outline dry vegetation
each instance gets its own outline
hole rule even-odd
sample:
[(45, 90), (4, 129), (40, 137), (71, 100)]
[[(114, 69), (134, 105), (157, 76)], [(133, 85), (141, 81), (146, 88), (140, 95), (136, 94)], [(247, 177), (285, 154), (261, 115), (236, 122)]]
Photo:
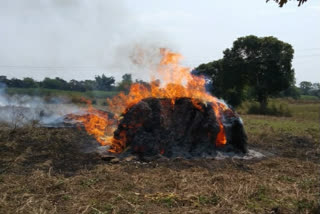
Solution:
[(320, 196), (319, 171), (320, 158), (319, 139), (319, 103), (288, 103), (294, 117), (285, 118), (249, 115), (243, 116), (249, 139), (249, 148), (261, 151), (268, 156), (260, 160), (211, 160), (207, 159), (197, 160), (161, 160), (150, 162), (142, 162), (125, 160), (117, 163), (105, 162), (93, 153), (84, 153), (96, 142), (84, 132), (73, 128), (53, 129), (30, 126), (12, 130), (3, 125), (0, 130), (0, 213), (138, 213), (299, 213), (319, 213), (319, 200)]

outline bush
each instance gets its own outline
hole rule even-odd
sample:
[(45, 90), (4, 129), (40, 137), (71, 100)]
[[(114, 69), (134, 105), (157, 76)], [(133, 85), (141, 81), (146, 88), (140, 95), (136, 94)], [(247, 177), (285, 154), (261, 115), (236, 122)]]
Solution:
[(278, 102), (273, 102), (269, 103), (265, 111), (261, 112), (261, 109), (259, 103), (255, 102), (251, 103), (243, 105), (241, 110), (240, 110), (242, 113), (253, 114), (269, 115), (273, 116), (286, 117), (291, 117), (292, 115), (292, 113), (288, 107), (288, 105), (284, 103)]

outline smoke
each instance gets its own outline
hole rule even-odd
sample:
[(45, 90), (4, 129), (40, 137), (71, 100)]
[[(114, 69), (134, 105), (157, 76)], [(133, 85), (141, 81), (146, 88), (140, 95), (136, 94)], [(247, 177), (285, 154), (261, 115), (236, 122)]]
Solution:
[(7, 99), (4, 97), (6, 85), (5, 84), (0, 82), (0, 106), (4, 106), (7, 102)]
[(11, 126), (15, 127), (19, 127), (37, 121), (40, 125), (45, 126), (54, 126), (63, 123), (65, 115), (73, 113), (82, 113), (81, 109), (74, 105), (68, 104), (63, 104), (62, 101), (57, 98), (53, 98), (48, 101), (46, 101), (39, 97), (33, 97), (25, 95), (16, 95), (10, 96), (5, 93), (5, 85), (0, 83), (0, 122), (5, 123)]
[(244, 154), (237, 154), (233, 152), (224, 152), (218, 151), (216, 155), (215, 154), (214, 159), (218, 160), (222, 160), (230, 158), (235, 159), (251, 160), (252, 159), (261, 159), (267, 156), (265, 156), (265, 155), (260, 152), (253, 150), (248, 150), (248, 153)]
[(120, 59), (123, 63), (118, 63), (118, 60), (113, 61), (112, 67), (122, 70), (126, 70), (133, 74), (135, 78), (141, 79), (149, 81), (153, 73), (157, 70), (163, 56), (160, 52), (160, 49), (164, 47), (173, 47), (173, 45), (165, 39), (164, 40), (165, 36), (160, 37), (162, 38), (157, 37), (158, 35), (151, 39), (147, 37), (143, 39), (139, 38), (132, 42), (124, 43), (120, 45), (116, 48), (115, 55), (115, 59)]
[(123, 74), (137, 70), (130, 57), (141, 43), (145, 43), (144, 48), (159, 48), (167, 44), (165, 36), (146, 31), (129, 11), (126, 7), (123, 0), (111, 1), (99, 0), (0, 0), (0, 71), (14, 77), (23, 77), (30, 76), (39, 79), (58, 76), (67, 79), (92, 79), (95, 75), (103, 73), (118, 78)]

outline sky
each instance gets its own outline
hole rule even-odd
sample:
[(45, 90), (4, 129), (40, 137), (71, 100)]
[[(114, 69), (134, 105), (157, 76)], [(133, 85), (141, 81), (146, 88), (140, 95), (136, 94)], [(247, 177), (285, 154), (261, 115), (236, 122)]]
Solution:
[[(45, 77), (61, 77), (68, 80), (73, 79), (81, 80), (86, 79), (93, 79), (95, 75), (99, 75), (103, 73), (108, 76), (114, 76), (118, 81), (124, 73), (132, 73), (134, 78), (149, 79), (149, 71), (159, 59), (156, 53), (161, 46), (180, 53), (184, 56), (183, 65), (193, 68), (201, 64), (222, 58), (222, 51), (232, 46), (233, 41), (240, 37), (248, 35), (267, 36), (273, 36), (292, 45), (295, 51), (293, 66), (295, 70), (297, 83), (303, 81), (320, 82), (320, 26), (320, 1), (310, 1), (298, 8), (296, 1), (291, 1), (282, 8), (273, 2), (266, 3), (265, 0), (230, 0), (226, 1), (210, 0), (195, 1), (191, 0), (163, 0), (159, 1), (141, 0), (35, 0), (0, 0), (0, 75), (5, 75), (9, 78), (15, 77), (19, 78), (30, 77), (41, 80)], [(145, 54), (144, 61), (139, 65), (132, 63), (132, 58), (137, 55), (137, 50), (143, 50)]]

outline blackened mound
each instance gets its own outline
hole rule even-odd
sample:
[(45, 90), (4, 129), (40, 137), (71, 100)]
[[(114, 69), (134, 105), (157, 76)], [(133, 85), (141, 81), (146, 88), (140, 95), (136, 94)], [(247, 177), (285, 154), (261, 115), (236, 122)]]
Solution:
[(193, 101), (189, 98), (177, 98), (173, 104), (171, 99), (161, 98), (148, 98), (141, 101), (129, 109), (123, 116), (123, 118), (114, 134), (115, 139), (126, 143), (124, 153), (132, 153), (141, 156), (151, 156), (161, 154), (167, 157), (174, 157), (178, 156), (189, 157), (201, 157), (215, 154), (217, 150), (230, 151), (240, 153), (247, 153), (246, 144), (247, 138), (240, 118), (230, 110), (223, 112), (224, 117), (223, 122), (227, 139), (226, 145), (218, 148), (215, 143), (217, 135), (220, 130), (219, 125), (211, 103), (206, 104)]

